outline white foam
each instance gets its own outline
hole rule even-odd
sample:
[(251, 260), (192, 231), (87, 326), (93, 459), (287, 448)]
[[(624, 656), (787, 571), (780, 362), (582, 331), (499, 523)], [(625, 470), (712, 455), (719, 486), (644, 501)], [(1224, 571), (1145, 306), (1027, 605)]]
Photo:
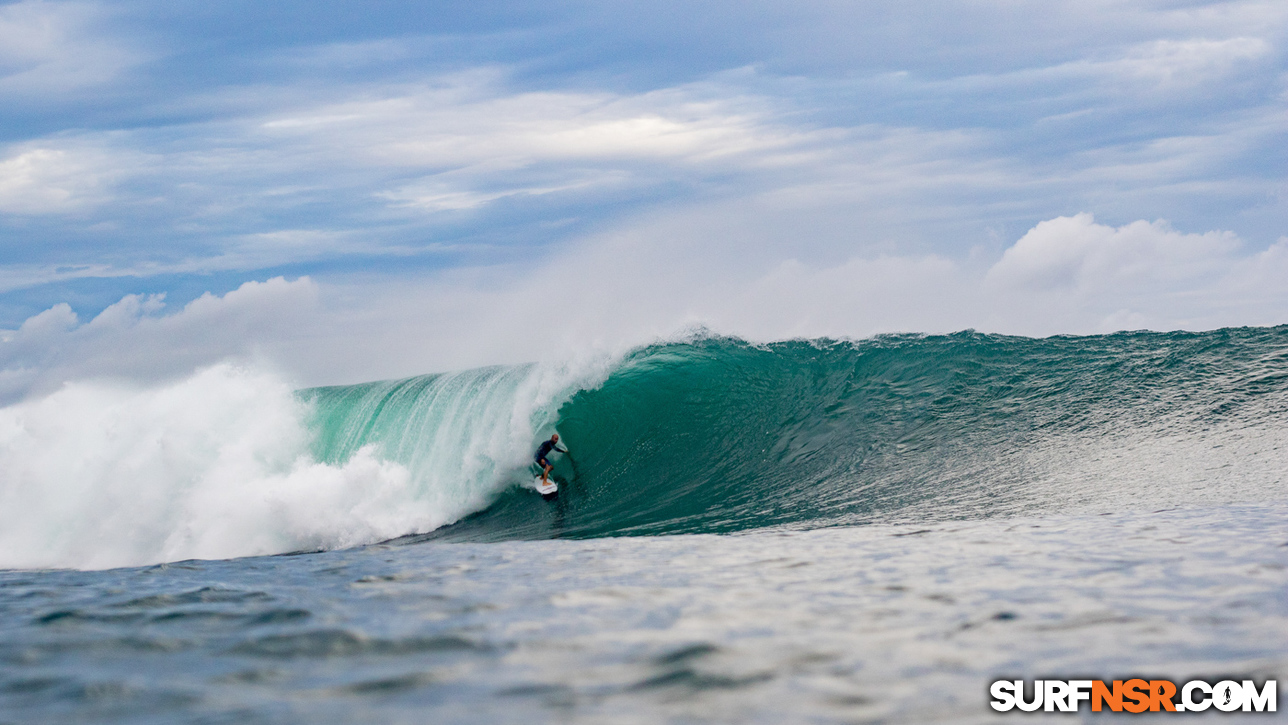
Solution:
[(198, 558), (223, 558), (353, 546), (435, 529), (487, 504), (526, 458), (534, 434), (554, 423), (554, 411), (582, 374), (565, 368), (531, 366), (509, 387), (483, 403), (462, 387), (419, 433), (429, 441), (408, 458), (369, 444), (334, 466), (316, 461), (310, 450), (309, 409), (283, 380), (266, 372), (221, 363), (179, 382), (144, 389), (89, 382), (71, 383), (52, 395), (0, 409), (0, 567), (25, 568), (59, 567), (102, 568)]

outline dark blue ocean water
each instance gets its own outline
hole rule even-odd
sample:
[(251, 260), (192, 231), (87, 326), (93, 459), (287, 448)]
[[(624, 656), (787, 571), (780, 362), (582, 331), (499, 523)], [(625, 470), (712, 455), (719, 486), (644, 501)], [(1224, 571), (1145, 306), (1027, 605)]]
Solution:
[(795, 532), (474, 543), (387, 544), (334, 552), (174, 564), (96, 572), (10, 572), (0, 575), (0, 723), (327, 723), (962, 722), (1015, 720), (987, 709), (987, 684), (997, 678), (1062, 676), (1271, 679), (1288, 672), (1288, 510), (1280, 506), (1240, 506), (1145, 513), (1047, 517), (898, 526), (879, 525)]

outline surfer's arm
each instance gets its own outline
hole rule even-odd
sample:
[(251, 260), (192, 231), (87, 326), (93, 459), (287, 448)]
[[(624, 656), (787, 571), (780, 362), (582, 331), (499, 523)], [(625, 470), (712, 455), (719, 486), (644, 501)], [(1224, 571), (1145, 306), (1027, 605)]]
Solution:
[(561, 453), (568, 453), (568, 449), (566, 448), (562, 448), (562, 449), (556, 446), (555, 450)]

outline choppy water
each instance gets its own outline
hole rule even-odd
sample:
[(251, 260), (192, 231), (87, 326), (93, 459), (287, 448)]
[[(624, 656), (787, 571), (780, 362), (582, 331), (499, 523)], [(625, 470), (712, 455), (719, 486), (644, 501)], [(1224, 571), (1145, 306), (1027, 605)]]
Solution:
[(987, 683), (998, 677), (1155, 675), (1179, 680), (1228, 674), (1259, 679), (1288, 673), (1288, 510), (1272, 505), (1160, 512), (957, 522), (914, 526), (878, 525), (813, 531), (513, 542), (392, 544), (326, 553), (184, 563), (100, 572), (11, 572), (0, 575), (0, 722), (259, 723), (588, 722), (964, 722), (1015, 719), (987, 709)]
[[(433, 722), (963, 722), (1014, 719), (988, 710), (987, 684), (997, 678), (1280, 678), (1288, 667), (1288, 327), (1033, 340), (973, 334), (751, 344), (720, 337), (643, 347), (620, 359), (500, 368), (299, 392), (262, 373), (223, 366), (150, 390), (79, 383), (0, 413), (0, 723)], [(549, 503), (525, 487), (532, 447), (556, 429), (574, 452), (556, 464), (561, 496)]]

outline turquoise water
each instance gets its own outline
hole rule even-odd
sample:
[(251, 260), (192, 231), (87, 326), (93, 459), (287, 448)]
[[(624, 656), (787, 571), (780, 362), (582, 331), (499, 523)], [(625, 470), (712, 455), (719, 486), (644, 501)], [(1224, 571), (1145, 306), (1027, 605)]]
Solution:
[[(722, 337), (646, 347), (626, 357), (598, 384), (571, 392), (557, 409), (555, 429), (573, 453), (557, 462), (554, 472), (566, 491), (550, 517), (534, 516), (528, 490), (504, 485), (483, 511), (436, 535), (457, 540), (736, 532), (770, 525), (800, 528), (885, 522), (971, 518), (1184, 502), (1209, 490), (1210, 476), (1195, 468), (1220, 459), (1240, 480), (1223, 490), (1226, 501), (1258, 501), (1283, 491), (1283, 426), (1288, 417), (1288, 327), (1198, 333), (1127, 333), (1098, 337), (1019, 338), (969, 333), (938, 337), (893, 336), (858, 342), (796, 341), (757, 345)], [(314, 390), (318, 458), (337, 462), (372, 442), (416, 471), (429, 469), (420, 452), (445, 430), (461, 431), (458, 392), (435, 376), (390, 383)], [(493, 391), (506, 376), (521, 378), (527, 370), (479, 370), (476, 386)], [(502, 484), (522, 482), (528, 469), (513, 463)], [(457, 432), (451, 443), (458, 450), (470, 444)]]
[[(1025, 716), (988, 710), (987, 685), (996, 678), (1281, 679), (1288, 662), (1288, 327), (1031, 339), (974, 334), (758, 344), (713, 336), (660, 344), (591, 363), (502, 367), (298, 392), (253, 373), (221, 368), (155, 391), (74, 390), (0, 413), (4, 481), (0, 539), (0, 723), (310, 723), (1001, 722)], [(531, 488), (530, 451), (556, 430), (572, 452), (558, 461), (559, 498), (545, 502)]]

